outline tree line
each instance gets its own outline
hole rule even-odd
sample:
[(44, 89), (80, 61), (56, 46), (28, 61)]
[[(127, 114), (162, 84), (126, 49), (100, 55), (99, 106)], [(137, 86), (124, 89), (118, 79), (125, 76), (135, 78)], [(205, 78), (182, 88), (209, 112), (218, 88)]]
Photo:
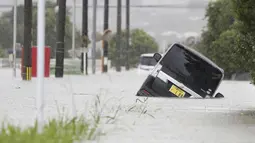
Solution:
[(206, 12), (205, 17), (208, 21), (207, 25), (205, 29), (203, 29), (200, 42), (195, 46), (196, 49), (211, 59), (224, 69), (226, 78), (230, 78), (232, 74), (240, 72), (249, 72), (251, 75), (253, 81), (255, 81), (255, 43), (255, 5), (254, 0), (217, 0), (209, 3)]

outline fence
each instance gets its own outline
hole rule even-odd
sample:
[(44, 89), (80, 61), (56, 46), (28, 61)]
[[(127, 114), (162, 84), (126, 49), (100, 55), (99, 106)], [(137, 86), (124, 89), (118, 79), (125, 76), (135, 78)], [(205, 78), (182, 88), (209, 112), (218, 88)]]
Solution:
[[(80, 59), (64, 59), (64, 70), (67, 71), (71, 70), (74, 71), (80, 71), (81, 61)], [(0, 68), (12, 68), (12, 64), (9, 60), (8, 58), (0, 58)], [(101, 61), (102, 60), (98, 59), (96, 61), (96, 71), (101, 71)], [(51, 59), (50, 62), (50, 68), (53, 69), (55, 68), (55, 65), (56, 59)], [(17, 68), (21, 68), (21, 59), (19, 58), (17, 59), (16, 60), (16, 66)], [(88, 70), (92, 71), (91, 70), (92, 64), (92, 60), (90, 59), (88, 59)], [(109, 61), (108, 64), (108, 68), (111, 68), (111, 61)]]

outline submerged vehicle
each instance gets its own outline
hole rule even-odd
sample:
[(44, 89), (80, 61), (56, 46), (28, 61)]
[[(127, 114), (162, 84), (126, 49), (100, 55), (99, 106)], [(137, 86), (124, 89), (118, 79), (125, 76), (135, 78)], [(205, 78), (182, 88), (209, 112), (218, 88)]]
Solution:
[(154, 57), (154, 53), (143, 53), (145, 54), (141, 54), (139, 62), (137, 69), (138, 70), (138, 74), (149, 74), (154, 68), (157, 63), (158, 62), (154, 59), (153, 55)]
[(150, 74), (149, 74), (135, 96), (150, 96), (173, 97), (185, 98), (194, 97), (198, 97), (203, 98), (208, 97), (223, 98), (224, 96), (220, 93), (215, 94), (219, 86), (223, 79), (224, 75), (224, 70), (218, 66), (209, 59), (204, 56), (198, 52), (190, 48), (178, 43), (175, 43), (170, 46), (163, 56), (161, 54), (155, 53), (153, 56), (157, 63)]

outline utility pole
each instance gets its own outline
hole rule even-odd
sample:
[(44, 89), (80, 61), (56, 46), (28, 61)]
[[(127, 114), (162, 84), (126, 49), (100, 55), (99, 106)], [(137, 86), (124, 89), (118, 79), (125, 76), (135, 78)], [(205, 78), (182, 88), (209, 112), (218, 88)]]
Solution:
[(83, 0), (83, 5), (82, 9), (83, 7), (82, 14), (82, 47), (84, 51), (81, 54), (81, 72), (87, 75), (88, 75), (88, 52), (87, 54), (88, 48), (87, 50), (88, 46), (88, 0)]
[(45, 48), (45, 0), (39, 0), (38, 2), (37, 25), (37, 45), (38, 45), (37, 49), (37, 53), (38, 57), (37, 64), (38, 77), (37, 82), (37, 92), (36, 101), (37, 113), (38, 131), (40, 133), (42, 132), (43, 128), (44, 120), (43, 122), (44, 116), (43, 118), (44, 104), (44, 72)]
[(117, 53), (116, 67), (116, 71), (119, 72), (121, 71), (120, 59), (121, 43), (121, 4), (122, 6), (121, 1), (123, 0), (118, 0), (117, 3), (117, 30), (116, 45), (117, 51), (116, 49)]
[(23, 58), (22, 75), (22, 79), (25, 80), (30, 81), (31, 79), (31, 50), (32, 32), (32, 0), (25, 0), (24, 3), (24, 37)]
[(130, 41), (129, 43), (130, 39), (130, 0), (126, 0), (126, 61), (125, 59), (126, 63), (126, 70), (129, 70), (130, 66), (129, 65), (129, 61), (130, 47), (129, 48)]
[(75, 26), (76, 22), (76, 0), (73, 0), (73, 16), (72, 31), (72, 56), (73, 54), (72, 58), (75, 59), (75, 47), (76, 43), (75, 45), (75, 38), (76, 40), (75, 35), (76, 37), (75, 33), (76, 35), (76, 30)]
[[(102, 72), (103, 72), (107, 73), (108, 71), (108, 42), (105, 40), (103, 40), (102, 43), (103, 50), (102, 63)], [(104, 33), (107, 29), (108, 31), (109, 25), (109, 0), (105, 0), (104, 7)]]
[(13, 13), (14, 11), (13, 16), (13, 75), (15, 79), (16, 76), (16, 47), (17, 31), (17, 0), (14, 0), (14, 8)]
[(56, 55), (56, 60), (55, 73), (55, 77), (57, 77), (62, 78), (64, 73), (64, 45), (65, 29), (66, 11), (66, 0), (59, 0), (58, 3), (58, 15), (57, 32), (57, 41), (56, 46), (57, 44)]
[(97, 9), (97, 0), (93, 0), (93, 21), (92, 25), (93, 29), (92, 34), (92, 40), (93, 38), (92, 43), (92, 73), (95, 74), (96, 68), (96, 61), (95, 57), (96, 45), (96, 25), (97, 11), (96, 13)]

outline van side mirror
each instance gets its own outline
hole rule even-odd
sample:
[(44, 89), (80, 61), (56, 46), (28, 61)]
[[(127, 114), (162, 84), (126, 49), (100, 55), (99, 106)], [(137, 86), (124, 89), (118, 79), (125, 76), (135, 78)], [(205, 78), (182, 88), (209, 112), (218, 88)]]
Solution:
[(157, 53), (156, 52), (153, 56), (153, 57), (156, 61), (157, 62), (162, 58), (161, 54)]

